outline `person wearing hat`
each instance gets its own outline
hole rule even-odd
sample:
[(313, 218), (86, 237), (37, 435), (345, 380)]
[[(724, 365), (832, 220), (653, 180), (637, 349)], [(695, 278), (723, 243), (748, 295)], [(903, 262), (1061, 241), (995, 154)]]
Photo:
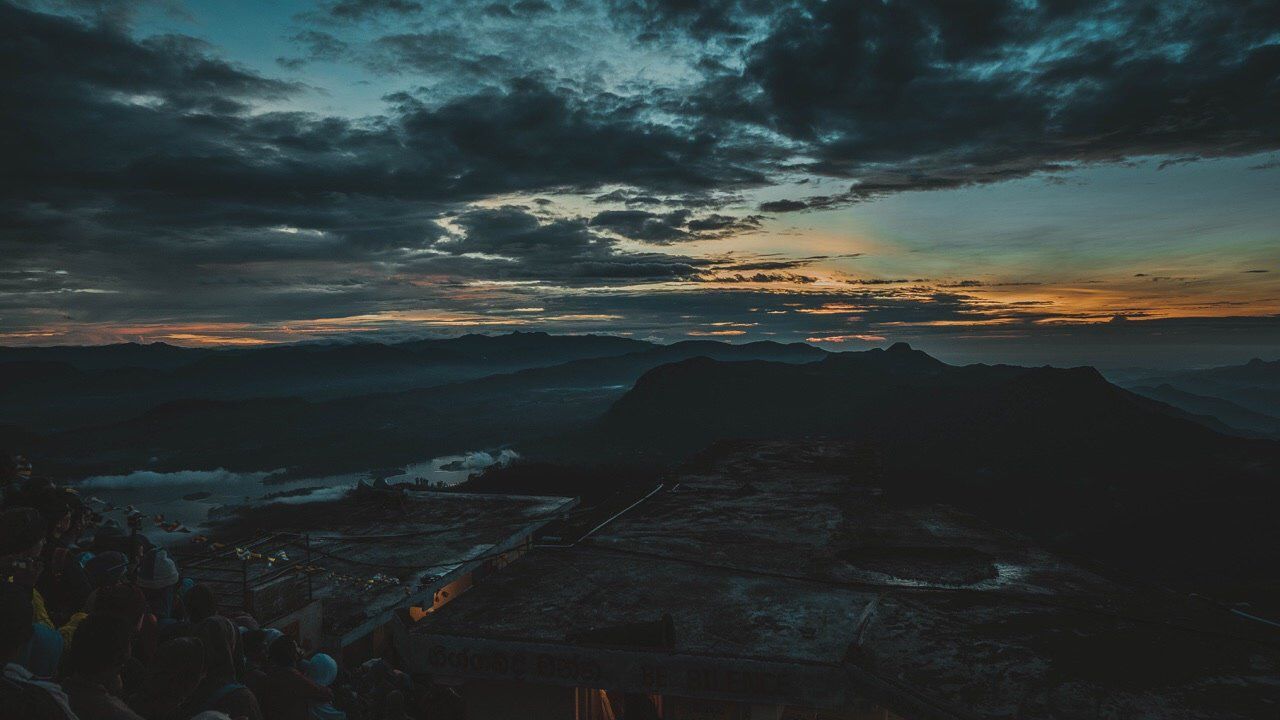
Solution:
[[(318, 686), (325, 688), (331, 688), (338, 675), (338, 665), (332, 656), (324, 653), (317, 653), (309, 659), (301, 661), (299, 666), (305, 676)], [(310, 703), (310, 715), (315, 720), (346, 720), (348, 714), (337, 708), (331, 701)]]
[(161, 625), (169, 624), (181, 616), (177, 588), (181, 579), (176, 565), (164, 548), (155, 548), (146, 552), (139, 563), (136, 584), (142, 590), (147, 600), (150, 611)]

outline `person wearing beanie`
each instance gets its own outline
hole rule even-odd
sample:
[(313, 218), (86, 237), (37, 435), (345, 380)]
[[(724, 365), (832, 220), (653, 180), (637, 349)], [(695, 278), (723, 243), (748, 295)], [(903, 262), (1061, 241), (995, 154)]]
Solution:
[[(319, 687), (330, 688), (338, 677), (338, 665), (332, 656), (324, 653), (317, 653), (309, 659), (302, 661), (299, 665), (304, 675)], [(310, 715), (313, 720), (346, 720), (347, 714), (333, 705), (331, 701), (324, 702), (313, 702), (310, 706)]]
[(73, 710), (81, 720), (144, 720), (122, 700), (121, 670), (130, 656), (131, 629), (125, 620), (112, 615), (91, 615), (80, 624), (68, 654), (67, 663), (68, 677), (62, 682)]
[(166, 626), (174, 622), (181, 616), (180, 601), (177, 590), (180, 579), (177, 567), (164, 548), (153, 548), (143, 555), (138, 567), (136, 584), (143, 592), (147, 600), (148, 606), (160, 626)]
[(176, 565), (164, 548), (157, 548), (146, 553), (143, 557), (138, 571), (137, 586), (145, 590), (156, 590), (168, 588), (179, 584), (180, 578)]

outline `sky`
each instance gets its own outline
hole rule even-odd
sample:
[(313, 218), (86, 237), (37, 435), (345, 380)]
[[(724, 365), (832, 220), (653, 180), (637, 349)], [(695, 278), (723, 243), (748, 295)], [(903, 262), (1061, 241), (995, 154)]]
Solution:
[(0, 345), (162, 341), (190, 345), (242, 345), (340, 339), (384, 340), (511, 330), (612, 333), (668, 342), (685, 339), (808, 341), (833, 350), (859, 350), (904, 340), (953, 361), (1194, 367), (1280, 353), (1280, 3), (996, 1), (640, 0), (318, 0), (0, 0)]

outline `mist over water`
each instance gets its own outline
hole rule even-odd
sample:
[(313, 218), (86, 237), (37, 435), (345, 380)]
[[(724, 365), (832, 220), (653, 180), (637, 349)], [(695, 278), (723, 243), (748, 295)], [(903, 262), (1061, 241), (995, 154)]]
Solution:
[(233, 484), (248, 482), (260, 482), (280, 471), (241, 473), (232, 472), (222, 468), (204, 471), (191, 471), (159, 472), (142, 470), (123, 475), (114, 475), (94, 476), (81, 481), (78, 486), (82, 491), (90, 489), (121, 490), (183, 486), (199, 486)]
[(520, 456), (515, 450), (503, 449), (498, 451), (479, 451), (458, 455), (442, 456), (425, 462), (408, 465), (403, 468), (403, 472), (385, 477), (388, 483), (413, 482), (420, 478), (431, 485), (441, 484), (449, 486), (465, 481), (472, 473), (494, 466), (504, 467)]
[[(105, 516), (124, 525), (124, 508), (132, 506), (148, 517), (143, 531), (157, 543), (169, 544), (190, 538), (190, 534), (165, 532), (149, 521), (154, 516), (162, 514), (167, 521), (179, 521), (195, 534), (208, 529), (211, 515), (236, 506), (270, 503), (297, 504), (337, 500), (358, 483), (381, 478), (390, 484), (422, 482), (434, 487), (451, 486), (466, 480), (471, 474), (492, 466), (504, 466), (520, 456), (513, 449), (502, 449), (443, 456), (397, 468), (398, 472), (369, 471), (277, 481), (272, 479), (284, 470), (237, 472), (224, 469), (159, 472), (141, 469), (127, 474), (91, 476), (76, 484), (84, 498), (101, 500), (116, 507)], [(102, 510), (103, 504), (95, 503), (95, 509)]]

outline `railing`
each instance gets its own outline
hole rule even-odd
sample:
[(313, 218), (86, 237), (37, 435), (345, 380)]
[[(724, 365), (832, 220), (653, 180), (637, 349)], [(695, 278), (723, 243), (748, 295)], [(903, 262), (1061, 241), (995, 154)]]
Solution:
[[(313, 600), (313, 586), (310, 573), (305, 570), (311, 566), (312, 558), (309, 535), (289, 532), (265, 532), (244, 541), (224, 544), (195, 553), (173, 554), (181, 568), (184, 576), (210, 587), (219, 599), (220, 607), (231, 610), (240, 610), (256, 616), (261, 608), (255, 606), (255, 597), (266, 588), (283, 578), (291, 576), (306, 578), (306, 602)], [(283, 550), (287, 558), (266, 562), (265, 557), (274, 556)], [(256, 617), (262, 623), (273, 621), (275, 617)]]

